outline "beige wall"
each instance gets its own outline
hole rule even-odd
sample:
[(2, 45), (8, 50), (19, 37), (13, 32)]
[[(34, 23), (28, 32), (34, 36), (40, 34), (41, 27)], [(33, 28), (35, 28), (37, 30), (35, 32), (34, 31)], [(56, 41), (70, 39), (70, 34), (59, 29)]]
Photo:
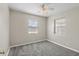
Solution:
[[(46, 25), (47, 21), (46, 18), (33, 15), (27, 14), (26, 14), (22, 12), (11, 10), (10, 9), (10, 13), (11, 17), (10, 16), (11, 22), (10, 20), (11, 24), (10, 28), (11, 27), (10, 33), (11, 31), (10, 35), (11, 33), (10, 40), (11, 38), (10, 44), (11, 46), (15, 46), (25, 44), (31, 43), (43, 40), (47, 39), (46, 38)], [(38, 21), (38, 34), (28, 34), (28, 25), (27, 27), (28, 23), (28, 20), (30, 19), (34, 19)]]
[[(79, 52), (79, 46), (78, 48), (79, 42), (79, 7), (75, 7), (77, 8), (74, 8), (70, 10), (66, 11), (62, 13), (56, 14), (58, 15), (54, 15), (50, 17), (49, 16), (48, 23), (48, 40), (52, 42), (54, 42), (58, 44), (69, 48)], [(66, 20), (66, 29), (64, 37), (63, 35), (59, 36), (53, 34), (53, 20), (58, 17), (64, 17)]]
[(8, 5), (6, 4), (0, 4), (0, 52), (2, 50), (6, 51), (4, 52), (6, 53), (9, 47), (9, 14)]

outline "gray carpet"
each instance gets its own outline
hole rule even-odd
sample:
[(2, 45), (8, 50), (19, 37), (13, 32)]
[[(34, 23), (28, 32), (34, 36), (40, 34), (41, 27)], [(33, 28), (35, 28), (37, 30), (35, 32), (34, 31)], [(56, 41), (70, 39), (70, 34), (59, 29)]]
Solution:
[(77, 53), (75, 52), (60, 46), (50, 42), (46, 41), (42, 41), (42, 42), (35, 43), (26, 45), (13, 48), (11, 48), (9, 55), (10, 56), (79, 56), (79, 53)]

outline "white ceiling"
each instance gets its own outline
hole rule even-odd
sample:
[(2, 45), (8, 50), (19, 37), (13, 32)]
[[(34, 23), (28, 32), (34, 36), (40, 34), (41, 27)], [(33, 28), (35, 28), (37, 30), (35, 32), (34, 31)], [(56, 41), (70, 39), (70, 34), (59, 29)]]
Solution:
[(41, 7), (42, 3), (9, 3), (9, 8), (11, 8), (11, 9), (19, 11), (24, 12), (31, 14), (42, 16), (45, 16), (46, 17), (57, 13), (62, 12), (75, 7), (79, 6), (79, 4), (77, 3), (49, 3), (47, 4), (49, 8), (55, 8), (53, 9), (48, 10), (48, 14), (43, 14), (41, 11)]

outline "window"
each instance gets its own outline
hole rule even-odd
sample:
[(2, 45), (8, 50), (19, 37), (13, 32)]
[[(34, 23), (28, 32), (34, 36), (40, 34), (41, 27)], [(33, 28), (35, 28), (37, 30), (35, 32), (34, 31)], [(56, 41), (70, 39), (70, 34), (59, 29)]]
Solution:
[(37, 20), (28, 20), (28, 33), (30, 34), (34, 33), (38, 33), (38, 24)]
[(66, 20), (65, 18), (61, 18), (54, 20), (54, 33), (57, 35), (63, 35), (65, 32)]

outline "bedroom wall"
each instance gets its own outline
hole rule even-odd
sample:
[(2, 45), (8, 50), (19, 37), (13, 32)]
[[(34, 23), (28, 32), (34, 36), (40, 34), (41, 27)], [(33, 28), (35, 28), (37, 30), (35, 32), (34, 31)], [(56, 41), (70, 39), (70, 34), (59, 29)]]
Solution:
[[(0, 4), (0, 52), (5, 52), (5, 54), (6, 54), (9, 48), (9, 12), (8, 5), (6, 4)], [(1, 53), (0, 55), (2, 55)]]
[[(78, 48), (79, 42), (79, 25), (78, 27), (79, 23), (79, 7), (76, 7), (70, 10), (68, 10), (62, 13), (59, 13), (49, 17), (48, 22), (48, 40), (55, 43), (68, 48), (73, 50), (79, 52), (79, 46)], [(54, 35), (54, 31), (53, 33), (54, 27), (54, 19), (59, 18), (60, 17), (64, 17), (66, 20), (66, 24), (65, 33), (64, 31), (65, 35), (57, 36), (59, 35)]]
[[(11, 47), (14, 46), (22, 45), (32, 43), (41, 41), (46, 40), (47, 35), (46, 32), (46, 25), (47, 21), (45, 17), (37, 16), (29, 14), (26, 13), (13, 10), (10, 10), (10, 16), (11, 14), (10, 19), (11, 19), (10, 22), (11, 23), (10, 28), (11, 26), (10, 35), (10, 40), (11, 38), (10, 43)], [(36, 34), (28, 34), (28, 20), (30, 19), (34, 19), (38, 21), (38, 33)]]

